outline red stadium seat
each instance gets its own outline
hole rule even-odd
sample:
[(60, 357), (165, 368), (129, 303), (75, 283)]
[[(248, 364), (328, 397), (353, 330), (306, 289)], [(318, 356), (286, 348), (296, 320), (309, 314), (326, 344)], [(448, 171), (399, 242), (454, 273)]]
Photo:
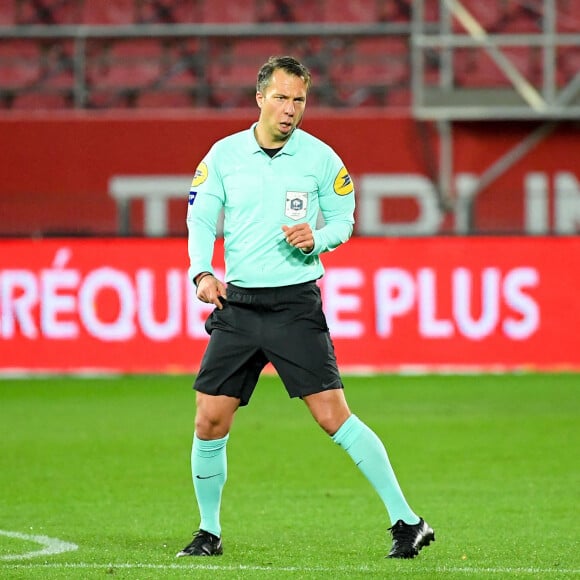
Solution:
[(88, 51), (87, 72), (87, 79), (90, 84), (99, 88), (136, 88), (146, 86), (158, 80), (162, 72), (162, 57), (163, 51), (158, 39), (126, 39), (103, 44), (92, 44)]
[(0, 26), (11, 26), (16, 24), (16, 0), (0, 0)]
[(531, 33), (538, 33), (542, 31), (543, 7), (540, 3), (524, 3), (512, 1), (512, 5), (511, 10), (508, 14), (503, 24), (498, 31), (504, 33), (520, 34)]
[[(542, 7), (536, 3), (525, 3), (520, 0), (506, 0), (502, 2), (482, 2), (478, 0), (462, 0), (462, 4), (465, 8), (487, 32), (506, 33), (536, 33), (541, 31)], [(459, 20), (453, 18), (453, 28), (455, 32), (466, 33), (466, 30)]]
[(578, 4), (577, 0), (560, 0), (557, 4), (557, 19), (556, 26), (557, 32), (566, 33), (580, 33), (580, 4)]
[(387, 103), (389, 107), (408, 108), (411, 106), (412, 100), (412, 95), (410, 87), (393, 87), (389, 89), (387, 97)]
[(409, 52), (406, 38), (400, 37), (379, 37), (377, 38), (360, 38), (345, 46), (344, 50), (334, 55), (330, 68), (330, 78), (344, 104), (356, 105), (361, 104), (371, 104), (376, 105), (385, 104), (390, 87), (408, 87), (410, 74), (409, 67)]
[(188, 94), (184, 91), (179, 92), (175, 91), (162, 90), (160, 91), (146, 91), (141, 93), (137, 99), (137, 105), (139, 108), (160, 109), (192, 109), (195, 105), (195, 100)]
[[(487, 52), (482, 49), (463, 48), (454, 50), (455, 64), (454, 68), (457, 85), (465, 87), (509, 87), (513, 85), (506, 75)], [(531, 83), (536, 86), (540, 86), (542, 75), (541, 53), (537, 50), (526, 47), (503, 47), (501, 51), (511, 64)]]
[(136, 3), (136, 21), (140, 23), (193, 23), (200, 22), (202, 10), (203, 0), (138, 0)]
[(83, 18), (83, 22), (86, 24), (105, 25), (109, 24), (114, 25), (131, 24), (136, 22), (135, 9), (133, 0), (85, 0)]
[(557, 52), (557, 85), (561, 87), (566, 85), (571, 82), (574, 78), (580, 74), (580, 47), (576, 46), (570, 46), (568, 47), (560, 47)]
[(161, 73), (160, 84), (166, 88), (178, 87), (189, 88), (193, 88), (198, 82), (198, 76), (202, 71), (202, 57), (198, 52), (198, 39), (189, 40), (188, 39), (168, 48), (163, 56), (164, 65)]
[(323, 1), (312, 2), (312, 0), (257, 0), (256, 8), (257, 22), (282, 22), (286, 23), (291, 22), (303, 23), (307, 22), (319, 22), (323, 21), (324, 11)]
[[(424, 19), (428, 22), (436, 22), (440, 20), (440, 4), (441, 0), (424, 0)], [(412, 3), (412, 0), (406, 0), (411, 7)]]
[[(43, 2), (24, 0), (14, 0), (9, 3), (14, 5), (15, 24), (24, 25), (56, 25), (77, 24), (82, 21), (82, 3), (78, 0), (43, 0)], [(2, 6), (0, 2), (0, 11), (2, 11)]]
[(326, 22), (348, 23), (367, 22), (377, 21), (376, 2), (367, 0), (323, 0), (324, 5), (323, 14), (323, 21)]
[(55, 93), (36, 92), (32, 93), (24, 93), (15, 97), (12, 107), (14, 109), (41, 110), (50, 110), (70, 108), (72, 104), (71, 100), (66, 95)]
[(39, 84), (45, 88), (72, 89), (74, 85), (74, 67), (73, 63), (74, 55), (74, 44), (72, 40), (44, 40), (40, 42), (41, 57), (40, 55), (41, 69)]
[(20, 40), (4, 39), (0, 41), (0, 88), (3, 89), (27, 86), (38, 80), (40, 73), (40, 50), (38, 44), (35, 40)]
[(252, 38), (233, 41), (226, 45), (215, 45), (208, 65), (208, 81), (211, 88), (214, 103), (218, 106), (252, 106), (258, 70), (270, 55), (279, 55), (284, 53), (284, 44), (282, 40), (271, 38)]
[(257, 22), (258, 18), (258, 14), (255, 0), (236, 1), (228, 0), (205, 0), (201, 13), (201, 21), (207, 23), (246, 23)]
[(377, 2), (376, 17), (379, 22), (409, 22), (412, 18), (412, 8), (410, 2), (402, 0), (384, 0)]

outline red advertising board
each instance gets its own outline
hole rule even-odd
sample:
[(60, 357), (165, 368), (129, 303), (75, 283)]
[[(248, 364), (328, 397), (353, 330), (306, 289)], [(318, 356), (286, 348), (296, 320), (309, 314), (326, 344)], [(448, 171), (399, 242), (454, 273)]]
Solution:
[[(580, 305), (577, 294), (580, 283), (580, 239), (576, 237), (433, 238), (352, 238), (346, 245), (324, 256), (326, 274), (320, 282), (339, 363), (343, 370), (453, 370), (580, 369)], [(165, 372), (196, 371), (207, 341), (203, 325), (210, 308), (196, 299), (192, 284), (188, 281), (185, 239), (110, 239), (1, 240), (0, 248), (0, 372), (63, 372), (78, 371)], [(222, 266), (220, 245), (216, 250), (216, 266)]]
[[(357, 195), (356, 234), (368, 236), (393, 236), (479, 233), (484, 234), (580, 234), (580, 144), (578, 123), (561, 122), (514, 164), (505, 164), (473, 200), (469, 194), (479, 178), (495, 166), (496, 162), (523, 145), (539, 124), (520, 122), (455, 123), (453, 127), (453, 174), (444, 195), (454, 201), (454, 211), (441, 214), (436, 192), (439, 139), (433, 126), (419, 123), (410, 117), (396, 117), (381, 112), (308, 110), (302, 127), (333, 146), (353, 176)], [(250, 109), (244, 112), (191, 111), (186, 113), (104, 112), (52, 113), (48, 115), (0, 113), (0, 235), (119, 235), (119, 209), (110, 189), (111, 180), (121, 176), (159, 177), (190, 176), (215, 140), (250, 126), (258, 113)], [(167, 201), (167, 234), (175, 236), (185, 235), (185, 202), (190, 181), (184, 180), (183, 191)], [(144, 233), (145, 210), (140, 199), (131, 202), (130, 231), (137, 236)], [(471, 224), (472, 230), (465, 230), (464, 222)]]

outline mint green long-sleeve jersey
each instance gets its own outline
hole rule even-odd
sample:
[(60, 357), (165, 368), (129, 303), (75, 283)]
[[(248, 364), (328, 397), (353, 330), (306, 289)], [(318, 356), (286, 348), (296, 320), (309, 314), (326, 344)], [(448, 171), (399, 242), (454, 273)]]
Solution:
[[(340, 158), (330, 146), (301, 129), (296, 129), (281, 150), (272, 158), (261, 149), (254, 136), (255, 123), (251, 128), (231, 135), (215, 143), (197, 168), (191, 186), (187, 216), (190, 280), (203, 271), (213, 272), (212, 261), (218, 221), (222, 208), (224, 213), (225, 281), (244, 287), (278, 287), (315, 280), (321, 277), (324, 271), (320, 258), (321, 253), (332, 250), (348, 240), (353, 231), (355, 200), (353, 183)], [(314, 234), (315, 248), (308, 254), (287, 244), (282, 227), (309, 222)], [(324, 219), (323, 227), (315, 229), (320, 210)]]

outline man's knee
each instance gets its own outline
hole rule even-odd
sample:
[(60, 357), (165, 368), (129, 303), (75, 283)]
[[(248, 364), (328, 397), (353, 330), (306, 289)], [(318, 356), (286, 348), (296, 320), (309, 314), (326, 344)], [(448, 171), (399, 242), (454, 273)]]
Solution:
[(221, 396), (213, 396), (198, 392), (196, 402), (197, 408), (195, 420), (195, 431), (198, 438), (208, 440), (218, 439), (224, 437), (229, 433), (233, 420), (234, 414), (239, 405), (239, 400), (231, 397)]
[(338, 430), (351, 414), (342, 389), (335, 389), (337, 390), (326, 391), (305, 397), (304, 399), (315, 420), (326, 433), (332, 436)]

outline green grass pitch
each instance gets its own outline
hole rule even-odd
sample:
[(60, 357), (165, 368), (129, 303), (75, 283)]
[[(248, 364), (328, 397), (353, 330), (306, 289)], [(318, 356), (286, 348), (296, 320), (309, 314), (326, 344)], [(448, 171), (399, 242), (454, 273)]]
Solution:
[[(228, 446), (229, 476), (224, 493), (222, 519), (225, 552), (221, 558), (174, 558), (198, 524), (189, 464), (194, 408), (190, 376), (137, 376), (110, 378), (50, 378), (0, 379), (0, 578), (333, 578), (580, 578), (579, 514), (580, 374), (564, 374), (454, 375), (344, 377), (351, 409), (373, 428), (384, 442), (409, 502), (436, 530), (436, 541), (411, 562), (384, 559), (390, 543), (386, 534), (388, 523), (381, 501), (345, 453), (320, 430), (299, 400), (289, 400), (277, 376), (262, 376), (250, 406), (238, 412)], [(29, 536), (50, 537), (45, 549), (52, 550), (58, 541), (78, 545), (74, 551), (17, 558), (44, 548)]]

